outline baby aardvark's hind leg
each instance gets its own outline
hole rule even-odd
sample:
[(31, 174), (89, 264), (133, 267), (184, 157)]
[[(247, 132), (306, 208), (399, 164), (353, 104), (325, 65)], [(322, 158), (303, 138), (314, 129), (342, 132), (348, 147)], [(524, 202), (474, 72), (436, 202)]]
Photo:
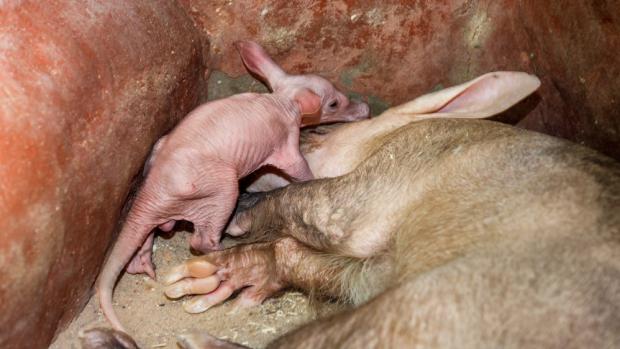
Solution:
[(314, 176), (306, 160), (300, 152), (298, 144), (298, 137), (296, 141), (288, 145), (282, 150), (271, 157), (268, 161), (270, 163), (281, 170), (295, 181), (308, 181), (314, 179)]
[[(138, 251), (132, 258), (125, 270), (131, 274), (137, 274), (144, 273), (148, 274), (151, 278), (155, 279), (155, 273), (152, 258), (154, 239), (154, 232), (152, 228), (157, 220), (155, 217), (161, 216), (164, 211), (153, 211), (154, 206), (147, 204), (143, 193), (139, 193), (128, 215), (126, 224), (133, 225), (140, 228), (147, 225), (150, 229), (146, 238)], [(160, 229), (165, 232), (171, 231), (176, 221), (171, 219), (166, 222), (159, 225)]]

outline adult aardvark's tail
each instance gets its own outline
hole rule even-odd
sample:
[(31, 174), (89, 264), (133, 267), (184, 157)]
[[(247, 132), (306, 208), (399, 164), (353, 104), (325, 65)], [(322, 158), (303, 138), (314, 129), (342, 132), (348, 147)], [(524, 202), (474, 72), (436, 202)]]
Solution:
[(113, 309), (112, 299), (114, 286), (121, 272), (141, 246), (155, 227), (150, 225), (144, 226), (139, 226), (130, 223), (130, 218), (125, 223), (113, 248), (107, 259), (102, 271), (99, 276), (97, 284), (97, 289), (100, 306), (104, 314), (114, 329), (125, 332)]

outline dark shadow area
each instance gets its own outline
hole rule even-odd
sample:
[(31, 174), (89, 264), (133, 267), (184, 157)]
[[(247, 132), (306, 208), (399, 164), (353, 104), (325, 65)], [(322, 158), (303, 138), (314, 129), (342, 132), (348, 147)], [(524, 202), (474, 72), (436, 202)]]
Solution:
[(534, 93), (512, 107), (502, 113), (489, 118), (489, 120), (495, 121), (511, 125), (515, 125), (527, 116), (533, 110), (541, 103), (542, 99), (539, 93)]

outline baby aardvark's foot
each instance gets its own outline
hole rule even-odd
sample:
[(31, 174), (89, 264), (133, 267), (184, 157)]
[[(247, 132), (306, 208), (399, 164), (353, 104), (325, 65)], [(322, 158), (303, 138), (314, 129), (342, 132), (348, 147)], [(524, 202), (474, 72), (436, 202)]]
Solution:
[(154, 235), (155, 234), (151, 233), (144, 243), (140, 249), (132, 259), (128, 265), (126, 269), (128, 273), (135, 274), (145, 273), (154, 279), (156, 275), (154, 270), (154, 266), (152, 260), (152, 251), (154, 239)]
[[(152, 261), (152, 254), (154, 242), (154, 233), (151, 232), (143, 244), (141, 248), (131, 260), (126, 269), (128, 273), (135, 274), (145, 273), (154, 279), (156, 275), (154, 269), (154, 265)], [(164, 232), (168, 232), (172, 230), (176, 222), (175, 220), (171, 220), (161, 225), (158, 228)]]
[(277, 272), (273, 242), (247, 245), (237, 246), (226, 250), (213, 252), (206, 255), (191, 259), (176, 267), (164, 278), (164, 283), (169, 285), (165, 290), (165, 294), (171, 298), (179, 298), (186, 295), (199, 295), (184, 304), (184, 309), (190, 313), (199, 313), (225, 301), (237, 290), (245, 288), (237, 297), (236, 305), (243, 307), (256, 305), (284, 287)]

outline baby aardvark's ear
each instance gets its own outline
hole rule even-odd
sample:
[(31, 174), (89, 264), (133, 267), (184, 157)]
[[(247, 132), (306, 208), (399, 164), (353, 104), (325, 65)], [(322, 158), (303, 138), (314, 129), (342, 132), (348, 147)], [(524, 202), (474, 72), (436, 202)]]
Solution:
[(273, 90), (279, 81), (286, 77), (286, 73), (275, 63), (261, 46), (255, 42), (251, 41), (236, 41), (234, 45), (238, 51), (241, 57), (243, 62), (248, 70), (259, 77), (264, 82), (268, 84), (271, 88)]
[(320, 112), (321, 106), (321, 97), (308, 89), (304, 88), (295, 94), (294, 100), (298, 103), (302, 116), (306, 115), (311, 115), (316, 114)]

